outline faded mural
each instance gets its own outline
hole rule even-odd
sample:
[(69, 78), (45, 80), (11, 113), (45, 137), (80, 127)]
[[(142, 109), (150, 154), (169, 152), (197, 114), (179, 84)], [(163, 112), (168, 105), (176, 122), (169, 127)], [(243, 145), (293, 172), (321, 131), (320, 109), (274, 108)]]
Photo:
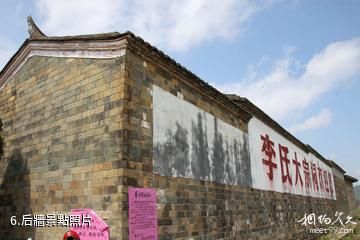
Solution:
[(215, 181), (221, 183), (251, 186), (251, 168), (248, 144), (248, 134), (218, 119), (212, 115), (154, 85), (153, 88), (153, 122), (154, 172), (164, 176), (186, 177), (201, 180)]

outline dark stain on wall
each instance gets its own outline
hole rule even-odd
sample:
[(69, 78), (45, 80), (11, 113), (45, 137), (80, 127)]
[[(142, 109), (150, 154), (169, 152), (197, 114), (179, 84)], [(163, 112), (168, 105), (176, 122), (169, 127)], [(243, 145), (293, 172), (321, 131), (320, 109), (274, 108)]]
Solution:
[(199, 112), (196, 119), (189, 119), (191, 122), (191, 137), (188, 130), (177, 121), (176, 124), (176, 130), (167, 129), (160, 132), (165, 132), (165, 141), (161, 143), (160, 142), (154, 143), (154, 171), (159, 174), (165, 176), (187, 177), (202, 180), (210, 180), (220, 183), (235, 184), (245, 186), (252, 186), (250, 158), (248, 143), (248, 136), (244, 133), (242, 139), (232, 138), (228, 138), (226, 134), (219, 131), (218, 124), (218, 120), (214, 118), (213, 132), (214, 136), (211, 145), (208, 140), (208, 127), (205, 120), (206, 115)]
[(217, 120), (218, 119), (214, 118), (214, 132), (213, 153), (212, 159), (213, 167), (213, 179), (217, 182), (223, 183), (225, 179), (225, 175), (224, 166), (225, 156), (223, 147), (223, 143), (222, 134), (218, 132), (218, 125)]
[(207, 139), (207, 129), (205, 123), (205, 130), (204, 132), (202, 117), (201, 113), (198, 113), (197, 123), (194, 121), (192, 121), (192, 157), (191, 166), (192, 174), (201, 180), (206, 180), (210, 173), (210, 163), (208, 157), (209, 153), (209, 149)]
[(154, 168), (158, 170), (159, 174), (161, 171), (162, 175), (169, 176), (175, 175), (180, 176), (186, 176), (186, 172), (189, 164), (189, 145), (187, 140), (188, 136), (188, 131), (178, 123), (176, 123), (176, 131), (174, 135), (170, 129), (166, 130), (166, 140), (164, 144), (157, 144), (154, 148), (154, 159), (156, 159), (154, 162)]
[(229, 145), (228, 141), (227, 143), (226, 141), (225, 158), (225, 163), (226, 179), (228, 179), (233, 182), (230, 183), (234, 183), (233, 181), (235, 180), (236, 182), (235, 168), (233, 168), (235, 163), (235, 160), (233, 164), (232, 159), (230, 154), (234, 151), (233, 150)]
[(188, 154), (189, 156), (189, 145), (187, 141), (188, 136), (188, 132), (185, 128), (181, 127), (179, 123), (176, 124), (177, 128), (175, 135), (175, 145), (174, 149), (175, 153), (175, 157), (173, 165), (176, 170), (177, 171), (179, 176), (185, 176), (189, 163)]
[(243, 137), (243, 144), (240, 151), (240, 159), (242, 159), (236, 171), (240, 173), (238, 177), (238, 184), (242, 184), (246, 186), (250, 186), (252, 185), (252, 181), (251, 170), (252, 172), (250, 158), (249, 145), (248, 136), (244, 134)]
[(33, 212), (30, 206), (30, 186), (29, 171), (27, 163), (22, 154), (20, 149), (15, 149), (9, 158), (3, 179), (3, 181), (0, 186), (0, 227), (1, 236), (7, 236), (6, 239), (21, 239), (34, 238), (36, 230), (36, 227), (29, 227), (13, 226), (9, 223), (12, 216), (16, 216), (17, 222), (22, 223), (22, 216), (28, 214), (32, 217)]
[(171, 130), (167, 130), (166, 135), (167, 139), (164, 143), (160, 144), (156, 144), (154, 147), (154, 161), (153, 166), (154, 164), (154, 170), (160, 174), (166, 176), (170, 176), (172, 175), (170, 167), (171, 158), (174, 156), (174, 145), (171, 140), (172, 140)]
[[(241, 148), (241, 144), (237, 139), (233, 139), (232, 147), (233, 147), (234, 154), (234, 158), (237, 159), (241, 158), (241, 151), (240, 146)], [(240, 161), (235, 161), (235, 169), (236, 173), (237, 173), (241, 172), (242, 168)], [(241, 176), (237, 178), (237, 184), (241, 184)], [(243, 159), (243, 161), (246, 161), (248, 159)], [(246, 147), (245, 143), (244, 141), (244, 146)], [(250, 163), (249, 164), (250, 166)]]

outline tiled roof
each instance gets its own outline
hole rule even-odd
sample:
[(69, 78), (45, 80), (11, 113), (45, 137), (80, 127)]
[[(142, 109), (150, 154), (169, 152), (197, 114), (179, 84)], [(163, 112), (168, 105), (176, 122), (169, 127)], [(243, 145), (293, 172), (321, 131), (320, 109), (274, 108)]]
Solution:
[[(309, 145), (305, 145), (263, 111), (250, 101), (248, 99), (231, 94), (225, 95), (201, 79), (189, 70), (178, 63), (163, 52), (129, 31), (122, 33), (116, 32), (86, 35), (66, 36), (46, 36), (38, 27), (34, 22), (30, 16), (28, 19), (30, 37), (24, 41), (24, 42), (3, 68), (0, 73), (0, 89), (10, 75), (7, 72), (14, 70), (19, 63), (18, 58), (25, 57), (21, 56), (30, 43), (50, 44), (75, 43), (85, 43), (89, 41), (103, 43), (115, 42), (125, 40), (124, 45), (136, 53), (153, 60), (158, 59), (157, 63), (165, 67), (170, 68), (170, 70), (188, 80), (193, 84), (203, 88), (207, 94), (236, 112), (245, 122), (249, 121), (253, 115), (260, 119), (270, 127), (277, 131), (287, 139), (306, 152), (311, 152), (319, 158), (325, 163), (330, 166), (334, 166), (340, 169), (345, 173), (345, 171), (334, 162), (326, 160), (325, 158)], [(107, 46), (109, 51), (113, 49)], [(79, 49), (82, 45), (77, 45)], [(99, 45), (100, 49), (103, 46)]]
[(358, 182), (358, 179), (357, 179), (353, 177), (348, 175), (344, 175), (344, 178), (349, 181), (353, 183)]
[[(78, 49), (82, 47), (81, 43), (92, 42), (104, 43), (115, 42), (124, 40), (123, 45), (127, 48), (142, 56), (152, 60), (156, 59), (156, 63), (166, 68), (180, 76), (187, 81), (196, 86), (203, 88), (205, 93), (224, 106), (230, 109), (238, 115), (244, 122), (248, 122), (252, 116), (230, 100), (222, 93), (201, 79), (189, 70), (184, 67), (158, 49), (131, 32), (120, 33), (116, 32), (98, 34), (69, 36), (46, 36), (38, 27), (34, 22), (31, 17), (28, 17), (29, 32), (30, 36), (21, 46), (11, 58), (0, 72), (0, 90), (1, 92), (1, 87), (20, 63), (26, 59), (26, 53), (24, 53), (27, 49), (28, 45), (32, 43), (44, 46), (48, 44), (64, 46), (68, 43), (75, 43)], [(107, 50), (112, 50), (111, 46), (106, 46)], [(100, 46), (100, 49), (106, 47)]]
[(325, 158), (312, 147), (310, 145), (306, 144), (303, 143), (290, 133), (283, 127), (278, 123), (262, 110), (249, 100), (246, 98), (238, 96), (234, 94), (228, 94), (227, 97), (249, 112), (262, 121), (271, 128), (275, 130), (279, 133), (284, 137), (301, 149), (305, 152), (308, 153), (310, 152), (320, 159), (326, 164), (330, 166), (332, 166), (331, 165), (326, 158)]

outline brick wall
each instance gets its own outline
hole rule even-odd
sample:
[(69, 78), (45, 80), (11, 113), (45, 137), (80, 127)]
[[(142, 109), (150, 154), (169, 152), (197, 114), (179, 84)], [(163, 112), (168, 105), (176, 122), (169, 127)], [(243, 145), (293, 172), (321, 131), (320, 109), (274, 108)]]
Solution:
[(334, 179), (334, 181), (335, 187), (337, 191), (336, 196), (337, 198), (335, 202), (336, 209), (337, 211), (341, 211), (347, 214), (348, 214), (350, 210), (349, 206), (348, 197), (348, 193), (346, 184), (343, 177), (342, 178), (340, 177), (335, 176)]
[(21, 215), (26, 214), (68, 213), (73, 208), (92, 208), (109, 223), (114, 240), (121, 235), (121, 212), (122, 208), (121, 179), (122, 139), (123, 133), (120, 113), (124, 108), (123, 104), (124, 84), (124, 57), (111, 60), (31, 57), (0, 93), (0, 115), (4, 123), (5, 155), (1, 162), (0, 185), (0, 211), (1, 217), (0, 236), (9, 236), (5, 239), (25, 239), (36, 235), (36, 239), (60, 239), (65, 230), (56, 228), (36, 228), (10, 227), (10, 216), (14, 215), (21, 219)]
[[(129, 148), (137, 148), (128, 155), (128, 159), (135, 165), (123, 171), (129, 181), (127, 186), (154, 187), (158, 192), (158, 213), (159, 239), (310, 239), (316, 236), (305, 233), (307, 228), (295, 222), (304, 217), (304, 213), (326, 214), (330, 216), (334, 216), (334, 209), (346, 202), (336, 205), (336, 201), (260, 190), (234, 185), (227, 185), (206, 181), (200, 181), (179, 177), (171, 177), (161, 176), (152, 172), (152, 143), (151, 130), (141, 125), (143, 113), (151, 113), (145, 117), (151, 127), (152, 121), (151, 111), (152, 106), (151, 85), (154, 84), (177, 96), (181, 93), (186, 100), (226, 122), (247, 132), (246, 124), (233, 112), (217, 102), (215, 97), (204, 94), (203, 90), (191, 84), (191, 79), (181, 78), (170, 70), (161, 67), (161, 62), (152, 62), (144, 56), (128, 53), (126, 68), (130, 76), (125, 83), (129, 85), (129, 105), (134, 106), (138, 109), (130, 111), (129, 119), (137, 118), (131, 124), (132, 126), (127, 141), (136, 144), (129, 144)], [(133, 155), (143, 151), (146, 155)], [(336, 189), (341, 192), (341, 183)], [(127, 232), (124, 228), (124, 237), (127, 238)], [(122, 215), (126, 218), (127, 212)]]
[(111, 240), (128, 238), (128, 209), (127, 190), (129, 186), (156, 188), (158, 197), (158, 225), (159, 239), (312, 239), (315, 235), (306, 235), (306, 228), (295, 222), (310, 213), (333, 215), (335, 210), (348, 211), (347, 193), (343, 191), (344, 182), (335, 180), (338, 201), (260, 190), (238, 185), (227, 185), (209, 181), (201, 181), (188, 178), (163, 176), (154, 173), (153, 138), (153, 101), (152, 90), (155, 85), (242, 131), (247, 134), (247, 121), (240, 109), (218, 93), (187, 74), (182, 74), (160, 57), (141, 54), (145, 52), (130, 44), (125, 56), (112, 59), (96, 59), (31, 57), (0, 93), (0, 117), (4, 122), (5, 155), (0, 162), (0, 236), (10, 236), (6, 239), (22, 239), (34, 236), (38, 239), (60, 239), (66, 229), (52, 228), (32, 228), (10, 227), (9, 220), (13, 214), (19, 218), (23, 214), (67, 213), (74, 208), (93, 208), (110, 226)]
[(345, 181), (347, 191), (348, 203), (349, 209), (349, 213), (351, 213), (355, 216), (357, 213), (356, 201), (354, 192), (353, 183), (350, 181)]

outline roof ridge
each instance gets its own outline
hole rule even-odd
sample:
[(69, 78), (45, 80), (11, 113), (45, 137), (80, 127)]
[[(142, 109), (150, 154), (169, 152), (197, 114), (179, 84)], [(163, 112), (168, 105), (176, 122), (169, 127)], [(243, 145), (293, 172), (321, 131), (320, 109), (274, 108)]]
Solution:
[(47, 38), (47, 37), (39, 28), (36, 24), (30, 14), (27, 18), (28, 26), (28, 32), (30, 36), (30, 39), (38, 39)]

